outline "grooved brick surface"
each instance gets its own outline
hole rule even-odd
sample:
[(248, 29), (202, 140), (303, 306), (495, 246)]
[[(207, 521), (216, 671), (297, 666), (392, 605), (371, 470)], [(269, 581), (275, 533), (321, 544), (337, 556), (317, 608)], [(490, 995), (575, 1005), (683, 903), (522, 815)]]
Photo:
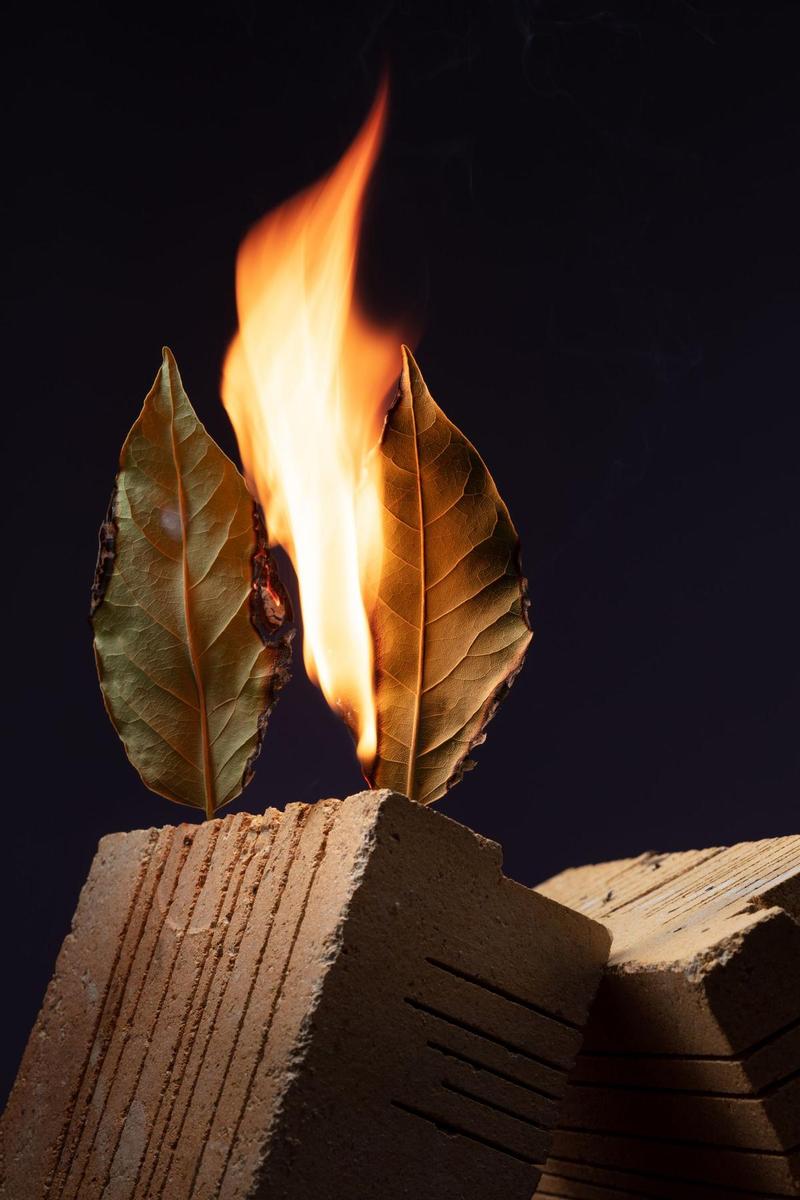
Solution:
[(548, 1166), (536, 1196), (589, 1200), (629, 1200), (634, 1197), (670, 1200), (728, 1200), (800, 1196), (800, 837), (788, 837), (704, 851), (654, 855), (568, 871), (542, 885), (541, 892), (605, 923), (614, 932), (612, 951), (587, 1030), (586, 1043), (574, 1069)]
[(549, 1149), (551, 1133), (609, 944), (603, 927), (503, 877), (498, 848), (456, 823), (392, 794), (378, 792), (276, 812), (108, 837), (102, 840), (0, 1126), (0, 1195), (6, 1200), (322, 1200), (480, 1197), (484, 1200), (528, 1200)]

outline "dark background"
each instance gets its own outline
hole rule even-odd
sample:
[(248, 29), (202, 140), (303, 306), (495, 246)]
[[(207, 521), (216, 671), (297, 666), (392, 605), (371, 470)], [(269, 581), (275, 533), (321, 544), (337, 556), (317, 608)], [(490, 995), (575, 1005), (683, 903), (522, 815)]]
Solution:
[[(121, 443), (158, 366), (162, 341), (173, 346), (197, 412), (231, 454), (236, 448), (217, 394), (220, 362), (235, 325), (232, 266), (239, 238), (254, 219), (334, 163), (366, 114), (385, 61), (393, 81), (389, 134), (370, 200), (362, 263), (363, 288), (381, 313), (419, 322), (418, 356), (435, 396), (484, 454), (521, 532), (537, 634), (527, 664), (471, 774), (440, 808), (504, 844), (508, 872), (529, 883), (581, 861), (798, 831), (798, 214), (800, 210), (800, 5), (501, 1), (474, 6), (426, 2), (278, 8), (240, 1), (195, 7), (191, 19), (141, 6), (70, 5), (6, 33), (6, 82), (12, 83), (5, 148), (7, 346), (3, 361), (3, 851), (4, 1011), (0, 1093), (10, 1084), (99, 835), (194, 816), (143, 790), (102, 710), (86, 618), (96, 542)], [(240, 803), (253, 810), (357, 790), (360, 781), (347, 734), (304, 678), (298, 659), (296, 679), (275, 712), (255, 781)]]

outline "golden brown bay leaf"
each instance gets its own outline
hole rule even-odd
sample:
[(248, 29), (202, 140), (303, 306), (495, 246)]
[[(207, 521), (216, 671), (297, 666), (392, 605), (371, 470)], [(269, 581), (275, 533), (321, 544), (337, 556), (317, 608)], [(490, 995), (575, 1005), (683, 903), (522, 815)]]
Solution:
[(145, 785), (167, 798), (212, 813), (239, 794), (252, 775), (269, 711), (288, 676), (291, 637), (289, 604), (266, 546), (263, 520), (239, 472), (201, 425), (183, 388), (173, 355), (165, 348), (161, 369), (123, 446), (114, 496), (100, 535), (100, 550), (92, 600), (95, 657), (106, 709)]
[(402, 371), (396, 400), (388, 415), (380, 448), (384, 475), (384, 561), (372, 622), (375, 647), (378, 742), (376, 758), (367, 776), (372, 786), (393, 788), (426, 805), (438, 799), (473, 765), (468, 753), (484, 739), (486, 726), (521, 667), (531, 636), (526, 585), (520, 570), (518, 538), (507, 509), (477, 451), (435, 403), (410, 352), (404, 346)]

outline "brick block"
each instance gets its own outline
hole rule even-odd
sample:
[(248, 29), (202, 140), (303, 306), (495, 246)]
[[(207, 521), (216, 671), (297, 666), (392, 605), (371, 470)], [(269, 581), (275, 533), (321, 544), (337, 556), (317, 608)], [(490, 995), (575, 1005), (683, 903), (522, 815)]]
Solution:
[(665, 1200), (800, 1196), (800, 837), (788, 837), (703, 851), (654, 855), (568, 871), (540, 886), (542, 893), (605, 923), (614, 935), (612, 950), (587, 1030), (585, 1045), (573, 1071), (550, 1160), (536, 1196), (597, 1200), (661, 1197)]
[(499, 848), (441, 815), (384, 791), (254, 817), (244, 814), (206, 823), (103, 838), (0, 1125), (0, 1195), (6, 1200), (345, 1200), (401, 1198), (530, 1200), (610, 943), (602, 926), (502, 876)]

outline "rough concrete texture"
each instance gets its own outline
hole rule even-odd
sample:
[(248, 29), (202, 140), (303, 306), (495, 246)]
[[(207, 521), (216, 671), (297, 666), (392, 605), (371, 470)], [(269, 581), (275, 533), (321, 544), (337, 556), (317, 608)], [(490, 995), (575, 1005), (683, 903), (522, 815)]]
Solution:
[(707, 851), (654, 855), (568, 871), (540, 886), (540, 892), (608, 925), (615, 941), (569, 1087), (549, 1161), (536, 1195), (581, 1200), (629, 1200), (633, 1197), (698, 1200), (800, 1196), (800, 837), (787, 837)]
[(451, 820), (385, 791), (252, 817), (242, 814), (204, 824), (110, 836), (101, 842), (0, 1127), (0, 1195), (6, 1200), (309, 1200), (461, 1199), (530, 1200), (609, 946), (609, 935), (600, 925), (502, 876), (499, 848)]

